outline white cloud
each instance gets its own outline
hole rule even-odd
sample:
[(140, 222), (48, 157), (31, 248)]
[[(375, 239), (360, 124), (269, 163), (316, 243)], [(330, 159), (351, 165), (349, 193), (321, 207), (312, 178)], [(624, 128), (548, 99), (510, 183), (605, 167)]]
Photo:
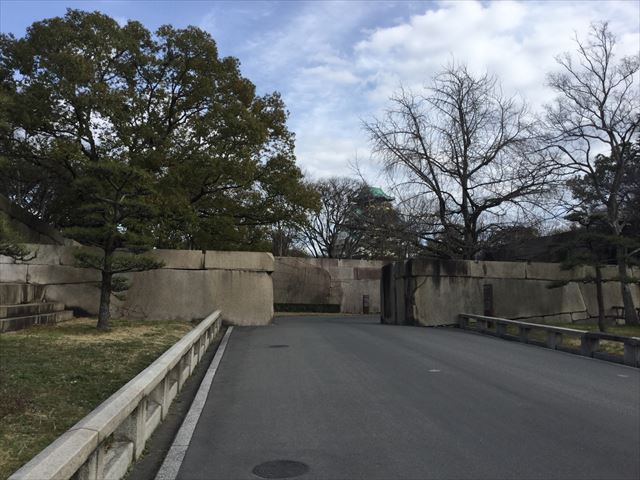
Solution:
[(473, 70), (494, 72), (500, 78), (507, 93), (520, 93), (534, 108), (551, 99), (551, 93), (545, 86), (545, 74), (555, 68), (554, 55), (574, 49), (574, 32), (584, 37), (592, 21), (608, 20), (619, 38), (619, 54), (637, 54), (640, 48), (640, 14), (637, 2), (528, 2), (498, 1), (487, 3), (472, 1), (425, 3), (418, 14), (406, 4), (311, 2), (297, 8), (279, 24), (249, 37), (236, 51), (245, 66), (245, 73), (260, 86), (281, 91), (291, 114), (290, 126), (297, 134), (297, 154), (302, 167), (314, 176), (344, 175), (352, 173), (348, 162), (358, 156), (368, 175), (374, 176), (378, 166), (366, 163), (369, 155), (369, 145), (361, 126), (361, 119), (369, 119), (382, 111), (392, 93), (401, 85), (420, 89), (444, 65), (453, 59), (467, 63)]

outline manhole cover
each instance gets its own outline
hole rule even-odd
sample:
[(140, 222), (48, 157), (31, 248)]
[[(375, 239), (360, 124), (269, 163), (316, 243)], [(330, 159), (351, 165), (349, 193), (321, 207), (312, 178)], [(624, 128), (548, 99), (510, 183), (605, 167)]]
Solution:
[(290, 345), (282, 344), (277, 344), (273, 345), (269, 345), (268, 349), (269, 348), (288, 348), (289, 346)]
[(288, 460), (275, 460), (273, 461), (268, 461), (256, 466), (252, 471), (253, 474), (262, 478), (271, 479), (282, 479), (300, 476), (309, 471), (309, 467), (305, 463)]

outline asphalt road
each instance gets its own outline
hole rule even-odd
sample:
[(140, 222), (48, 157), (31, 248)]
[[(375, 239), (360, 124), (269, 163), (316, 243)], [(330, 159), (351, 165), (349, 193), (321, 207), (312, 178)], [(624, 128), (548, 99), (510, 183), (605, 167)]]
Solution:
[(257, 479), (251, 469), (264, 462), (283, 459), (306, 463), (310, 470), (298, 478), (348, 479), (418, 479), (435, 478), (458, 479), (548, 479), (552, 478), (595, 479), (640, 478), (640, 370), (452, 329), (438, 329), (380, 325), (376, 317), (279, 317), (272, 327), (234, 328), (179, 474), (179, 479)]

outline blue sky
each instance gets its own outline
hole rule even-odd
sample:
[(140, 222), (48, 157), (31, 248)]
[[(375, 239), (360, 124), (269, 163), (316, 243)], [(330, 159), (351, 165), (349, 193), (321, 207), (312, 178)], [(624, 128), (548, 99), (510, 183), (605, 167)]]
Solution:
[(477, 71), (487, 70), (498, 75), (506, 91), (526, 98), (534, 110), (553, 97), (544, 85), (545, 73), (554, 68), (554, 55), (571, 49), (574, 32), (582, 37), (592, 21), (608, 20), (619, 39), (620, 53), (632, 54), (640, 51), (640, 1), (534, 2), (490, 1), (420, 2), (320, 2), (116, 1), (58, 1), (0, 0), (0, 31), (22, 37), (27, 26), (40, 19), (64, 14), (66, 8), (101, 11), (124, 23), (128, 19), (138, 20), (151, 30), (168, 23), (177, 27), (194, 25), (209, 31), (217, 42), (221, 54), (240, 58), (243, 73), (257, 85), (259, 92), (280, 91), (291, 114), (289, 126), (297, 135), (296, 149), (299, 165), (313, 178), (352, 174), (356, 159), (365, 177), (373, 183), (384, 184), (361, 123), (382, 113), (390, 95), (401, 85), (418, 90), (451, 58), (466, 62)]

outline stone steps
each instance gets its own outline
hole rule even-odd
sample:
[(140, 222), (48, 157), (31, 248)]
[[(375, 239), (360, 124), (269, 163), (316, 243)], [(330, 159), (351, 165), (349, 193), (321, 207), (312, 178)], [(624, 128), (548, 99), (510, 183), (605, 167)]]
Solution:
[(64, 304), (56, 302), (43, 302), (39, 303), (26, 303), (14, 305), (0, 305), (0, 319), (19, 317), (59, 312), (64, 310)]
[(69, 320), (73, 318), (73, 311), (69, 310), (62, 310), (62, 311), (33, 315), (19, 317), (5, 318), (0, 319), (0, 333), (22, 329), (34, 325), (55, 324), (64, 321)]
[(73, 312), (65, 309), (64, 303), (45, 301), (45, 295), (46, 285), (19, 283), (0, 283), (0, 333), (26, 328), (33, 325), (53, 324), (73, 318)]

